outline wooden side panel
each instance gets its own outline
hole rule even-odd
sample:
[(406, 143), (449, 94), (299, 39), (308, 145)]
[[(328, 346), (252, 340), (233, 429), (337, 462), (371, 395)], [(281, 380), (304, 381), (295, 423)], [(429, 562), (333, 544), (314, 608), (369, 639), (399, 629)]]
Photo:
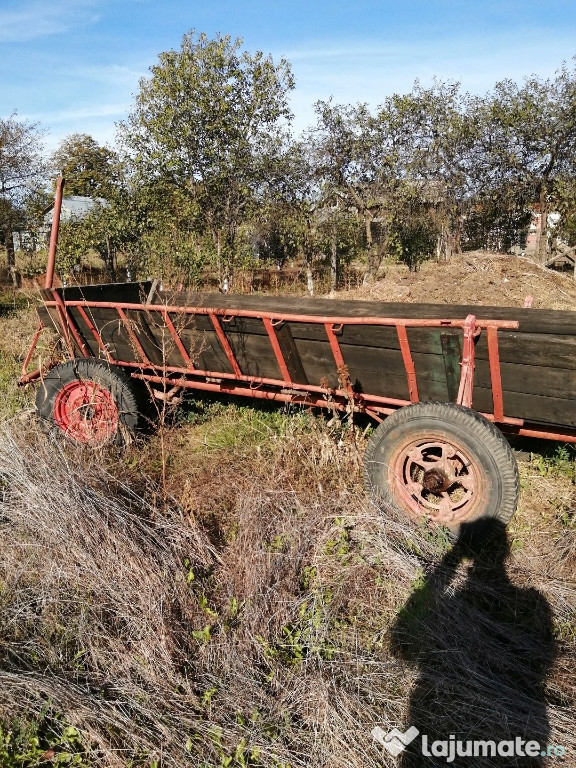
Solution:
[[(163, 304), (269, 311), (281, 318), (282, 313), (356, 317), (463, 318), (472, 312), (476, 317), (518, 320), (520, 330), (498, 332), (505, 415), (543, 423), (576, 426), (576, 313), (513, 308), (344, 301), (296, 297), (177, 294), (157, 294), (154, 299)], [(345, 326), (337, 337), (355, 389), (359, 392), (408, 400), (408, 386), (397, 334), (394, 327), (370, 326)], [(421, 400), (454, 400), (458, 389), (462, 333), (458, 329), (410, 329), (408, 333)], [(339, 378), (323, 324), (291, 322), (279, 325), (275, 333), (294, 382), (337, 387)], [(262, 320), (243, 318), (221, 323), (243, 374), (281, 380), (281, 373)], [(182, 316), (175, 313), (171, 317), (186, 350), (197, 368), (218, 372), (234, 373), (208, 316)], [(148, 358), (158, 366), (164, 362), (182, 368), (186, 363), (168, 331), (161, 313), (127, 312), (134, 331)], [(114, 357), (130, 361), (139, 360), (138, 351), (114, 309), (90, 309), (91, 316)], [(152, 283), (135, 283), (58, 289), (68, 299), (146, 302)], [(492, 412), (492, 401), (486, 333), (477, 339), (474, 402), (476, 409)], [(95, 340), (77, 310), (71, 312), (93, 355), (100, 355)], [(56, 314), (40, 307), (39, 313), (44, 322), (57, 322)]]

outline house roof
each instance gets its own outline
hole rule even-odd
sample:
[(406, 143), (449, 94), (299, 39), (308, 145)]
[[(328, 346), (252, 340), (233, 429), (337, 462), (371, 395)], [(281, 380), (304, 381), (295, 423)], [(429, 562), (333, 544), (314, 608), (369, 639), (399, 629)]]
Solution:
[[(104, 198), (98, 197), (93, 198), (85, 196), (70, 196), (62, 198), (61, 217), (61, 221), (65, 222), (74, 219), (80, 219), (89, 214), (96, 205), (100, 205), (106, 207), (108, 204)], [(51, 224), (54, 205), (46, 212), (45, 221), (47, 224)]]

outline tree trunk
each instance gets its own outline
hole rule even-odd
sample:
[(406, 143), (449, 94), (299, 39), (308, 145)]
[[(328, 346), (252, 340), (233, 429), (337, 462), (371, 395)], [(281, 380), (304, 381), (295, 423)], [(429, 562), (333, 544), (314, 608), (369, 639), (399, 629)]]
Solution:
[(217, 230), (212, 232), (213, 240), (216, 247), (216, 266), (218, 277), (218, 281), (220, 290), (224, 290), (224, 277), (222, 273), (222, 246), (221, 231)]
[(115, 257), (114, 250), (111, 246), (110, 241), (108, 234), (106, 236), (106, 259), (109, 276), (111, 277), (112, 282), (116, 282)]
[(337, 290), (339, 278), (339, 260), (337, 244), (337, 236), (335, 230), (332, 234), (331, 243), (331, 260), (330, 264), (331, 268), (331, 283), (330, 290), (335, 291)]
[(305, 254), (306, 273), (307, 281), (307, 289), (310, 295), (310, 296), (314, 296), (314, 280), (312, 266), (312, 254)]
[(364, 220), (367, 249), (368, 254), (367, 263), (367, 269), (362, 283), (366, 284), (374, 279), (379, 266), (378, 257), (375, 250), (372, 232), (372, 217), (368, 211), (365, 211)]
[(367, 270), (362, 283), (366, 284), (376, 278), (377, 274), (387, 250), (389, 238), (388, 229), (384, 229), (384, 234), (381, 234), (375, 243), (371, 231), (371, 220), (366, 223), (370, 230), (370, 245), (368, 253), (368, 257)]
[(537, 248), (538, 259), (539, 263), (543, 264), (546, 262), (547, 250), (547, 227), (548, 211), (547, 186), (545, 182), (540, 186), (540, 211), (541, 215), (540, 224), (540, 230)]
[(14, 287), (16, 288), (20, 287), (20, 276), (16, 270), (15, 259), (15, 252), (13, 238), (13, 232), (11, 227), (7, 226), (5, 230), (5, 243), (7, 255), (7, 270)]

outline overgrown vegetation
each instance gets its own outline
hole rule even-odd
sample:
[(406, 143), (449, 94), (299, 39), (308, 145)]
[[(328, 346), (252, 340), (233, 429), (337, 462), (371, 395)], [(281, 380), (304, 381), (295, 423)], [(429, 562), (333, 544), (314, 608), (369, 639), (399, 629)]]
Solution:
[[(3, 630), (0, 652), (3, 734), (11, 728), (26, 759), (9, 765), (33, 765), (41, 750), (54, 750), (53, 763), (113, 766), (317, 766), (324, 765), (377, 766), (397, 764), (370, 736), (372, 728), (423, 722), (423, 686), (444, 692), (425, 717), (429, 733), (475, 733), (479, 708), (483, 711), (482, 730), (492, 738), (532, 737), (576, 749), (572, 729), (575, 701), (572, 670), (576, 652), (575, 591), (572, 576), (576, 552), (576, 530), (555, 498), (574, 493), (574, 461), (561, 450), (548, 461), (535, 456), (524, 466), (522, 503), (505, 547), (501, 540), (482, 557), (465, 552), (451, 561), (448, 541), (378, 512), (362, 493), (359, 468), (365, 435), (306, 412), (291, 413), (216, 401), (190, 402), (188, 415), (177, 426), (164, 426), (168, 460), (167, 483), (162, 489), (157, 436), (121, 455), (103, 452), (98, 459), (45, 439), (32, 424), (24, 431), (4, 428), (0, 440), (4, 485), (0, 543), (2, 548), (0, 614)], [(36, 725), (48, 710), (56, 715), (49, 734), (36, 741)]]
[[(106, 766), (308, 768), (330, 764), (374, 768), (397, 764), (370, 736), (374, 726), (407, 728), (410, 723), (439, 738), (454, 732), (470, 738), (534, 738), (576, 750), (572, 727), (576, 702), (572, 670), (576, 656), (576, 591), (573, 578), (576, 550), (574, 451), (557, 445), (550, 453), (534, 453), (522, 466), (522, 503), (506, 537), (500, 536), (482, 553), (452, 548), (445, 536), (380, 513), (364, 495), (361, 484), (361, 458), (368, 435), (360, 427), (306, 411), (208, 397), (189, 401), (161, 421), (158, 433), (124, 451), (85, 452), (46, 437), (30, 415), (5, 423), (0, 434), (2, 477), (0, 592), (0, 762), (5, 766), (66, 765)], [(24, 319), (2, 319), (5, 350), (18, 360), (18, 335), (10, 324)], [(9, 389), (2, 389), (7, 407), (16, 408)]]
[[(51, 174), (66, 172), (68, 193), (106, 200), (62, 227), (58, 269), (69, 283), (80, 265), (97, 255), (112, 280), (124, 274), (139, 278), (154, 274), (175, 285), (212, 285), (229, 290), (248, 268), (264, 267), (301, 269), (311, 293), (319, 276), (334, 290), (342, 283), (342, 272), (352, 260), (359, 264), (364, 282), (375, 278), (385, 258), (398, 260), (414, 270), (429, 257), (448, 258), (464, 249), (523, 250), (533, 215), (539, 213), (544, 224), (533, 254), (543, 263), (558, 237), (568, 249), (574, 245), (576, 124), (573, 107), (576, 90), (575, 67), (564, 62), (554, 77), (545, 80), (533, 75), (521, 85), (505, 79), (482, 97), (462, 93), (459, 84), (437, 80), (427, 88), (417, 82), (409, 93), (387, 95), (376, 108), (319, 101), (315, 106), (316, 122), (295, 139), (290, 133), (291, 115), (287, 101), (294, 84), (289, 62), (242, 49), (242, 41), (219, 35), (213, 39), (192, 30), (184, 35), (180, 50), (162, 52), (140, 83), (131, 112), (119, 127), (116, 148), (101, 147), (88, 135), (67, 136), (51, 159)], [(25, 231), (21, 248), (31, 253), (46, 240), (44, 216), (47, 200), (47, 164), (42, 155), (42, 129), (13, 115), (0, 123), (3, 150), (0, 154), (0, 223), (8, 253), (8, 265), (14, 273), (13, 230)], [(552, 227), (548, 214), (553, 210), (561, 216)]]

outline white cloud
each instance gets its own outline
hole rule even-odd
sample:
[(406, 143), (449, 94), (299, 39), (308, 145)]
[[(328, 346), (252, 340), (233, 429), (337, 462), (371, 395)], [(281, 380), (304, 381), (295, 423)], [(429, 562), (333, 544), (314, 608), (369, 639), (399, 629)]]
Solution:
[(147, 76), (149, 73), (147, 67), (143, 64), (140, 68), (136, 62), (131, 66), (124, 66), (113, 64), (108, 65), (88, 66), (80, 67), (75, 69), (75, 76), (92, 82), (111, 87), (134, 90), (137, 88), (140, 78)]
[(12, 8), (0, 8), (0, 43), (21, 42), (64, 32), (80, 23), (91, 23), (97, 19), (93, 11), (99, 4), (99, 0), (34, 0), (30, 2), (20, 2), (13, 4)]
[(30, 115), (28, 119), (39, 120), (43, 123), (49, 124), (68, 123), (84, 120), (117, 117), (123, 117), (126, 113), (128, 109), (128, 104), (95, 104), (91, 106), (52, 112), (45, 112), (40, 115)]

